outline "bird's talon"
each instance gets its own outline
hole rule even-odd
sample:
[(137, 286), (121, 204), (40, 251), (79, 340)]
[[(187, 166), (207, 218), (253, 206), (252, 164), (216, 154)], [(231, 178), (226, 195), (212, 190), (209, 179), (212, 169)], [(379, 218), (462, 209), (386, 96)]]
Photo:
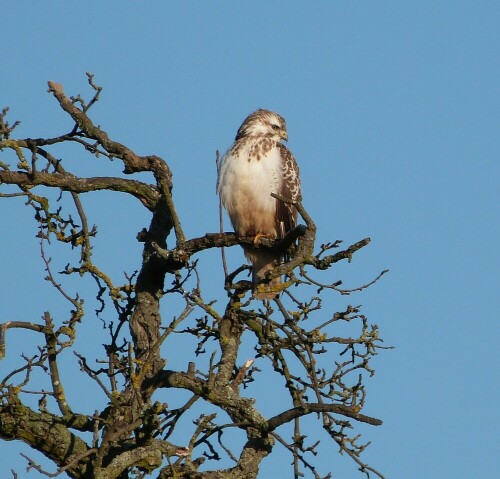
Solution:
[(259, 246), (260, 244), (260, 240), (262, 237), (267, 238), (269, 238), (269, 236), (265, 234), (263, 234), (259, 233), (255, 235), (253, 242), (254, 246)]

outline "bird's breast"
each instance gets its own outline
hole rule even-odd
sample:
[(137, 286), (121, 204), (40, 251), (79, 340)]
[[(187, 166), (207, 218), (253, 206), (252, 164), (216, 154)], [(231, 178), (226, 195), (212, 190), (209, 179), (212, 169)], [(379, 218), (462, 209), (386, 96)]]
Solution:
[(281, 154), (277, 148), (272, 148), (266, 152), (262, 148), (260, 152), (250, 145), (239, 149), (235, 152), (230, 150), (224, 157), (220, 173), (218, 190), (223, 204), (227, 211), (236, 232), (243, 236), (259, 234), (265, 234), (272, 237), (277, 235), (275, 223), (276, 207), (276, 199), (272, 197), (270, 193), (279, 193), (282, 180)]

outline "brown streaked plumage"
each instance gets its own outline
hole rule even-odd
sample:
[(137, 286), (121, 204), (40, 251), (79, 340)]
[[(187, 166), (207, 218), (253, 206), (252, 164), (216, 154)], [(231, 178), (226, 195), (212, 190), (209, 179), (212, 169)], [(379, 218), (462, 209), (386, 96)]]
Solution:
[[(299, 170), (294, 156), (280, 140), (288, 140), (285, 119), (278, 114), (269, 110), (260, 109), (248, 115), (238, 130), (234, 143), (223, 157), (219, 173), (217, 190), (226, 209), (236, 233), (242, 236), (264, 236), (274, 239), (282, 238), (297, 225), (297, 212), (295, 206), (280, 201), (272, 197), (271, 192), (295, 200), (300, 196), (300, 187)], [(258, 293), (254, 290), (265, 278), (267, 272), (279, 264), (281, 258), (272, 253), (249, 246), (244, 246), (245, 255), (253, 265), (254, 296), (259, 299), (274, 299), (282, 278), (275, 278), (266, 285), (260, 285)]]

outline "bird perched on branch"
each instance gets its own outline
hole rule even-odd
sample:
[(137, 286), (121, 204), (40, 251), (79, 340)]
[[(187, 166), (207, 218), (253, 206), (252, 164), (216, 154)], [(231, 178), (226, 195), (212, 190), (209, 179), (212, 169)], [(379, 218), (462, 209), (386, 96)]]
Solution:
[(301, 192), (298, 166), (293, 155), (281, 141), (288, 139), (286, 123), (283, 117), (276, 113), (265, 109), (258, 109), (246, 118), (238, 130), (234, 143), (224, 155), (219, 169), (217, 190), (237, 235), (243, 236), (255, 236), (255, 246), (243, 245), (245, 255), (253, 267), (253, 292), (256, 299), (273, 299), (280, 290), (281, 278), (275, 278), (266, 283), (266, 273), (278, 265), (282, 258), (276, 253), (257, 248), (258, 239), (262, 236), (272, 239), (281, 239), (297, 224), (297, 211), (295, 206), (271, 197), (272, 193), (294, 201), (300, 197)]

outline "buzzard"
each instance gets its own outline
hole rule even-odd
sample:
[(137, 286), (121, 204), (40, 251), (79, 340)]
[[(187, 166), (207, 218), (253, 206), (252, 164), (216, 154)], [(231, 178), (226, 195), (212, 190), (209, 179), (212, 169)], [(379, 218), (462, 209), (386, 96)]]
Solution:
[[(217, 190), (235, 231), (239, 236), (255, 236), (255, 245), (261, 235), (273, 239), (281, 239), (297, 225), (297, 211), (294, 205), (285, 203), (271, 196), (271, 192), (296, 201), (300, 195), (300, 187), (299, 170), (294, 156), (280, 140), (288, 140), (285, 119), (277, 113), (264, 109), (258, 109), (246, 118), (238, 130), (234, 143), (224, 155), (219, 170)], [(277, 266), (282, 258), (275, 253), (263, 250), (250, 245), (243, 245), (244, 253), (253, 266), (253, 292), (256, 299), (271, 299), (275, 297), (281, 283), (281, 278), (275, 278), (267, 284), (259, 284), (265, 278), (267, 272)]]

